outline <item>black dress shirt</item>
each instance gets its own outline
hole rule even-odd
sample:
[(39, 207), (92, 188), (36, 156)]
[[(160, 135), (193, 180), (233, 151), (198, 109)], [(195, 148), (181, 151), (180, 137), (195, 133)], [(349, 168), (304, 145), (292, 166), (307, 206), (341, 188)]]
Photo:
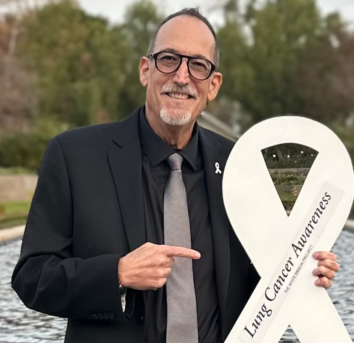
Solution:
[[(213, 247), (209, 214), (209, 208), (202, 157), (199, 148), (198, 124), (195, 125), (192, 137), (188, 145), (182, 150), (175, 150), (160, 138), (151, 128), (145, 117), (144, 107), (140, 112), (139, 121), (139, 127), (142, 152), (142, 169), (144, 192), (145, 220), (146, 224), (146, 241), (158, 244), (164, 244), (163, 222), (164, 204), (164, 193), (170, 172), (166, 160), (171, 154), (178, 152), (184, 159), (182, 165), (182, 173), (186, 189), (190, 223), (192, 248), (200, 252), (201, 260), (193, 260), (193, 273), (196, 295), (199, 343), (221, 343), (221, 338), (214, 266)], [(156, 291), (145, 291), (145, 343), (166, 343), (167, 310), (166, 305), (166, 286)]]

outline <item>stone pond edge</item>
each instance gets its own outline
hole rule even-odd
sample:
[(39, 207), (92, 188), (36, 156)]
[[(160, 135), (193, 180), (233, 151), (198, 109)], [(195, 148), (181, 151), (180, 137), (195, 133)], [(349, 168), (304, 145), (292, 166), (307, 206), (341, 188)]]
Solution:
[[(17, 239), (23, 236), (25, 228), (25, 225), (19, 225), (21, 226), (17, 226), (6, 229), (1, 229), (0, 232), (0, 245)], [(354, 232), (354, 220), (347, 220), (346, 225), (346, 229), (347, 227), (350, 231)]]

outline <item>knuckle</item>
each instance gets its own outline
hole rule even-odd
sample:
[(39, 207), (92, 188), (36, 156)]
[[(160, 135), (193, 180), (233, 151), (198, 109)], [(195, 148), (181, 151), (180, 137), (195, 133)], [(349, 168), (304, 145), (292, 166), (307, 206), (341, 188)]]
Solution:
[(327, 268), (335, 271), (339, 270), (339, 264), (337, 262), (330, 260), (326, 260), (320, 265), (322, 265)]
[(156, 287), (159, 288), (163, 287), (164, 286), (166, 282), (166, 278), (162, 278), (158, 280), (156, 284)]
[(152, 248), (154, 253), (161, 253), (161, 246), (157, 245), (154, 245), (153, 243)]
[(321, 286), (325, 287), (327, 282), (325, 281), (328, 280), (326, 277), (321, 277), (319, 282)]
[(321, 266), (318, 268), (319, 274), (324, 274), (326, 272), (326, 268), (323, 266)]
[(337, 270), (339, 269), (339, 265), (338, 263), (334, 261), (330, 261), (329, 264), (331, 269), (333, 270)]
[(321, 282), (323, 287), (328, 288), (330, 287), (330, 282), (331, 282), (328, 278), (324, 277), (322, 279), (321, 277)]
[(321, 275), (322, 275), (328, 278), (333, 278), (335, 276), (335, 272), (330, 269), (325, 267), (320, 267), (322, 268), (321, 271)]
[(170, 257), (172, 258), (169, 258), (167, 265), (167, 267), (172, 267), (175, 261), (174, 258)]
[(163, 269), (159, 269), (158, 274), (158, 276), (160, 279), (163, 278), (161, 279), (165, 278), (165, 270)]
[(160, 256), (158, 259), (158, 263), (160, 266), (164, 266), (166, 263), (166, 258), (164, 256)]

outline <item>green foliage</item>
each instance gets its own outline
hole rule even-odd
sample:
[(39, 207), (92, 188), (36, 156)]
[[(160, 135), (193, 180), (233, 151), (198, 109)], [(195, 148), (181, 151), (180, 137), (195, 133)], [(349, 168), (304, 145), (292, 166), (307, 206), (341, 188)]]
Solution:
[(36, 170), (39, 166), (42, 158), (48, 141), (48, 137), (44, 137), (43, 135), (35, 133), (13, 133), (6, 138), (1, 140), (0, 147), (0, 164), (5, 167), (13, 167), (22, 166), (26, 168)]
[(1, 205), (4, 210), (3, 214), (6, 215), (19, 215), (19, 214), (23, 215), (28, 213), (29, 211), (31, 202), (29, 201), (7, 201), (9, 202), (5, 202), (1, 203)]
[(303, 185), (305, 181), (307, 176), (307, 172), (302, 173), (298, 173), (293, 171), (284, 171), (280, 173), (278, 172), (271, 173), (271, 177), (274, 185)]
[[(260, 5), (255, 1), (249, 0), (246, 15), (240, 15), (236, 0), (231, 0), (224, 6), (226, 23), (218, 32), (218, 37), (221, 53), (221, 60), (220, 69), (224, 76), (223, 85), (220, 91), (221, 97), (227, 97), (239, 101), (255, 122), (271, 117), (291, 113), (314, 117), (318, 120), (327, 122), (338, 113), (334, 114), (329, 118), (321, 115), (322, 108), (316, 103), (317, 107), (311, 108), (306, 104), (310, 101), (302, 89), (310, 74), (303, 74), (301, 79), (297, 77), (300, 68), (306, 61), (309, 71), (318, 64), (318, 60), (310, 59), (306, 60), (306, 56), (310, 56), (324, 39), (328, 42), (331, 36), (343, 29), (340, 18), (334, 15), (327, 18), (321, 17), (314, 0), (269, 0)], [(325, 84), (320, 88), (327, 87), (330, 80), (325, 79), (325, 74), (319, 72), (314, 75), (311, 80), (318, 80), (319, 84)], [(331, 57), (329, 53), (317, 57), (324, 61)], [(318, 90), (316, 96), (326, 104), (326, 100)], [(330, 59), (325, 65), (331, 64), (334, 59)], [(317, 88), (310, 89), (315, 93)], [(330, 46), (331, 52), (335, 49)], [(231, 7), (233, 14), (229, 13)]]
[(12, 216), (7, 216), (3, 218), (0, 218), (0, 229), (5, 229), (21, 225), (25, 225), (27, 219), (27, 215), (16, 215)]
[(33, 170), (32, 169), (28, 169), (21, 167), (16, 167), (6, 168), (0, 167), (0, 175), (18, 175), (29, 174), (33, 174)]
[(68, 0), (49, 4), (35, 12), (25, 17), (22, 24), (24, 33), (21, 38), (18, 50), (18, 54), (22, 61), (33, 71), (37, 74), (38, 80), (37, 85), (40, 95), (39, 107), (38, 111), (74, 126), (79, 126), (106, 122), (121, 119), (140, 106), (145, 102), (145, 89), (140, 85), (138, 68), (140, 59), (147, 51), (149, 42), (161, 18), (155, 5), (150, 1), (143, 0), (132, 5), (127, 10), (125, 21), (122, 25), (110, 26), (106, 19), (88, 15), (73, 2)]
[(24, 225), (26, 221), (30, 207), (31, 201), (10, 201), (6, 202), (0, 203), (0, 229), (7, 228), (19, 225)]
[(57, 119), (78, 126), (119, 119), (125, 115), (119, 111), (119, 93), (124, 84), (123, 72), (129, 55), (129, 48), (118, 27), (110, 28), (107, 21), (102, 18), (89, 16), (70, 1), (62, 1), (63, 2), (49, 4), (33, 14), (27, 16), (23, 21), (24, 33), (18, 52), (21, 58), (38, 76), (38, 84), (41, 94), (41, 98), (39, 112), (44, 113), (54, 113)]
[(13, 132), (3, 137), (0, 142), (0, 167), (11, 168), (21, 167), (30, 170), (36, 171), (39, 167), (48, 143), (52, 137), (67, 129), (68, 125), (59, 124), (49, 120), (42, 120), (35, 128), (28, 132)]
[(135, 110), (145, 102), (146, 89), (141, 86), (139, 79), (139, 64), (141, 57), (146, 55), (147, 53), (150, 41), (157, 28), (158, 24), (162, 21), (163, 17), (158, 11), (157, 7), (151, 1), (141, 0), (128, 7), (125, 17), (125, 22), (122, 26), (122, 29), (125, 39), (129, 42), (130, 50), (129, 62), (128, 67), (125, 71), (125, 76), (126, 80), (124, 88), (122, 88), (120, 95), (120, 102), (123, 109), (128, 114)]
[(345, 124), (336, 122), (331, 127), (336, 133), (342, 141), (346, 147), (351, 158), (352, 163), (354, 166), (354, 115), (352, 115)]
[[(342, 127), (344, 118), (354, 111), (353, 92), (351, 78), (352, 62), (354, 55), (354, 38), (346, 30), (339, 14), (331, 14), (326, 17), (321, 16), (314, 0), (273, 0), (265, 1), (247, 0), (245, 13), (240, 11), (238, 0), (228, 0), (224, 6), (224, 21), (217, 31), (220, 53), (220, 70), (223, 74), (223, 83), (216, 101), (208, 108), (226, 121), (241, 123), (243, 130), (251, 124), (273, 116), (291, 113), (307, 116), (330, 124), (338, 117)], [(21, 23), (21, 31), (16, 49), (17, 57), (36, 82), (32, 92), (37, 98), (35, 110), (31, 105), (31, 111), (59, 121), (68, 123), (71, 127), (98, 123), (121, 119), (144, 103), (146, 90), (139, 82), (139, 61), (147, 52), (150, 39), (164, 16), (151, 0), (140, 0), (127, 8), (123, 24), (111, 26), (105, 18), (88, 15), (74, 1), (64, 0), (51, 3), (25, 15)], [(350, 149), (350, 135), (342, 134)], [(332, 43), (333, 38), (338, 39), (340, 46), (336, 48)], [(238, 117), (231, 114), (238, 111)], [(29, 97), (22, 96), (18, 98), (25, 99)]]
[(312, 165), (318, 153), (314, 150), (306, 146), (301, 145), (297, 144), (286, 143), (270, 147), (263, 150), (262, 149), (262, 153), (268, 169), (301, 168), (311, 168)]

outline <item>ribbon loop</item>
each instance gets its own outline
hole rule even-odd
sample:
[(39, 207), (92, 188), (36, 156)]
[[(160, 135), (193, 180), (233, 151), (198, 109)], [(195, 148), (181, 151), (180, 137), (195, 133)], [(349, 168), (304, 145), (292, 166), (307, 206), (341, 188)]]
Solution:
[[(223, 180), (223, 191), (225, 207), (231, 223), (238, 237), (245, 248), (259, 274), (261, 279), (226, 341), (228, 343), (277, 343), (286, 329), (290, 324), (302, 343), (330, 343), (334, 342), (351, 343), (351, 339), (342, 322), (325, 289), (315, 286), (312, 271), (316, 266), (316, 262), (312, 257), (312, 251), (329, 251), (337, 238), (347, 219), (354, 196), (354, 176), (349, 156), (343, 144), (333, 132), (321, 124), (305, 118), (287, 116), (267, 120), (253, 127), (238, 140), (226, 164)], [(289, 217), (285, 212), (276, 190), (273, 184), (261, 153), (264, 148), (289, 142), (305, 145), (319, 152)]]

